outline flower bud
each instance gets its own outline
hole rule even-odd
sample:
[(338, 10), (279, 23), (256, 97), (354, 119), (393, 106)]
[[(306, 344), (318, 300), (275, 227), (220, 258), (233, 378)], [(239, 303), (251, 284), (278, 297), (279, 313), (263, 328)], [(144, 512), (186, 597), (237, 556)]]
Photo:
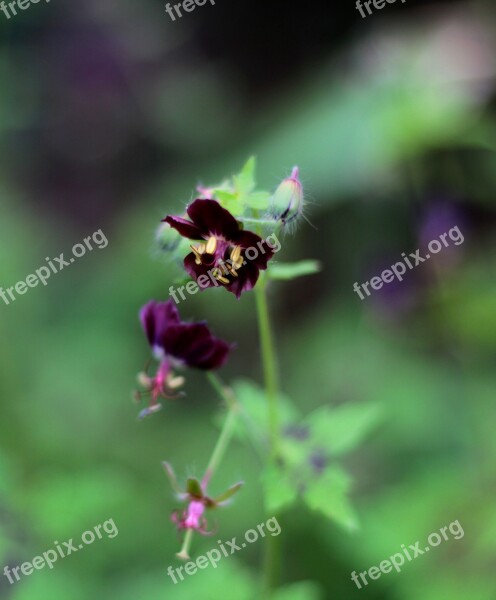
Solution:
[(298, 167), (294, 167), (290, 177), (283, 180), (272, 197), (271, 202), (271, 213), (274, 218), (281, 221), (284, 226), (298, 219), (303, 214), (304, 198), (302, 185), (299, 179), (299, 171)]

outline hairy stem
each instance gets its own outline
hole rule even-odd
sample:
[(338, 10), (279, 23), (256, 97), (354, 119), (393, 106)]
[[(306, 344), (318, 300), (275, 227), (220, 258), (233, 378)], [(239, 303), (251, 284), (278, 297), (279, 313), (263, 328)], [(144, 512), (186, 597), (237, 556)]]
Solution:
[(274, 227), (275, 224), (278, 224), (278, 220), (275, 218), (270, 219), (266, 219), (246, 217), (237, 217), (237, 220), (242, 222), (243, 223), (258, 225), (269, 225), (273, 227)]

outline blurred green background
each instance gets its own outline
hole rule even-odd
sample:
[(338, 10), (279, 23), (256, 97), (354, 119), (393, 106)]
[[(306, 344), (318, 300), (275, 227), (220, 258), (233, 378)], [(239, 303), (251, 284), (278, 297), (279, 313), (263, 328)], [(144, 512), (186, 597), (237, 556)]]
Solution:
[[(201, 473), (216, 438), (214, 417), (220, 405), (200, 373), (188, 373), (187, 399), (170, 403), (155, 417), (139, 423), (131, 394), (149, 353), (136, 313), (149, 298), (165, 299), (177, 270), (154, 243), (158, 223), (168, 212), (181, 213), (198, 183), (214, 183), (237, 171), (250, 154), (257, 154), (259, 186), (272, 190), (298, 163), (308, 199), (307, 224), (283, 240), (282, 261), (318, 258), (324, 263), (321, 275), (270, 286), (270, 299), (276, 323), (283, 387), (302, 411), (363, 401), (380, 403), (384, 417), (380, 427), (347, 460), (361, 529), (352, 535), (299, 506), (282, 518), (283, 576), (287, 588), (277, 599), (488, 600), (496, 599), (495, 426), (496, 279), (495, 275), (496, 113), (496, 12), (492, 2), (398, 2), (362, 20), (352, 2), (304, 4), (217, 0), (172, 23), (159, 0), (89, 0), (81, 4), (39, 3), (8, 21), (0, 14), (1, 287), (10, 287), (99, 228), (108, 236), (108, 248), (91, 252), (8, 306), (0, 300), (0, 566), (16, 566), (112, 517), (120, 532), (12, 585), (0, 574), (1, 600), (187, 598), (248, 600), (254, 597), (263, 549), (262, 541), (175, 587), (165, 572), (180, 544), (168, 515), (177, 507), (159, 462), (170, 460), (180, 475)], [(180, 305), (183, 317), (208, 320), (216, 333), (239, 344), (222, 378), (261, 377), (252, 294), (238, 301), (221, 290), (211, 290)], [(219, 491), (240, 478), (247, 483), (233, 505), (219, 516), (219, 538), (238, 536), (264, 519), (257, 458), (236, 443), (212, 485)], [(362, 303), (352, 288), (454, 226), (461, 228), (466, 243), (445, 251)], [(430, 553), (358, 591), (349, 573), (364, 570), (458, 518), (464, 529), (464, 539), (447, 541)], [(211, 549), (215, 539), (195, 540), (196, 554)]]

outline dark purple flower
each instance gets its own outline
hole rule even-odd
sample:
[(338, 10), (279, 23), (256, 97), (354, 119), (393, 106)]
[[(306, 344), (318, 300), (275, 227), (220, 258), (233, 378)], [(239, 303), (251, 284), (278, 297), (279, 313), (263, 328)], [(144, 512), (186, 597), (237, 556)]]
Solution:
[[(158, 398), (163, 397), (167, 398), (174, 397), (174, 391), (184, 383), (184, 378), (175, 376), (173, 372), (174, 368), (186, 366), (206, 370), (217, 369), (224, 364), (232, 347), (224, 341), (213, 336), (206, 323), (186, 323), (181, 321), (178, 310), (173, 301), (163, 302), (151, 301), (140, 310), (140, 319), (155, 357), (160, 363), (156, 376), (152, 378), (145, 374), (141, 374), (140, 381), (145, 388), (145, 393), (150, 393), (151, 399), (149, 407), (143, 411), (140, 416), (146, 416), (161, 409)], [(138, 392), (139, 398), (144, 392)]]
[(217, 201), (210, 199), (197, 199), (186, 208), (190, 220), (177, 216), (168, 216), (163, 220), (176, 230), (184, 237), (202, 242), (191, 246), (192, 252), (185, 257), (184, 265), (187, 272), (198, 284), (201, 289), (222, 285), (239, 298), (244, 291), (251, 290), (257, 282), (260, 270), (265, 270), (274, 253), (272, 246), (253, 232), (241, 230), (239, 223), (231, 213), (222, 207)]

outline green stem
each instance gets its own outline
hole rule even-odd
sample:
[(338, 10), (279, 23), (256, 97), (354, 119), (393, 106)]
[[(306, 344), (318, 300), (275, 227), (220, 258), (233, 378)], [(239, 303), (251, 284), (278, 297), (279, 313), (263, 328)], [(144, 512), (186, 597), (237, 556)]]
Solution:
[(203, 479), (202, 484), (205, 490), (214, 473), (217, 469), (223, 458), (233, 434), (238, 411), (238, 407), (236, 399), (232, 390), (224, 385), (214, 373), (208, 371), (207, 377), (212, 386), (224, 401), (228, 409), (228, 413), (224, 422), (223, 427), (210, 459)]
[[(260, 281), (255, 290), (262, 360), (268, 407), (269, 435), (270, 447), (270, 461), (276, 460), (278, 455), (280, 431), (279, 426), (278, 401), (279, 386), (275, 348), (273, 340), (266, 293), (265, 279)], [(280, 570), (280, 546), (277, 537), (270, 536), (267, 540), (264, 570), (264, 599), (270, 600), (273, 591), (277, 586)]]
[(266, 393), (268, 402), (268, 413), (271, 456), (273, 460), (277, 455), (279, 443), (278, 389), (279, 384), (278, 382), (277, 363), (271, 328), (267, 299), (266, 294), (265, 281), (260, 281), (255, 290), (262, 360), (264, 375)]
[(237, 220), (242, 222), (245, 223), (259, 225), (269, 225), (273, 226), (278, 223), (278, 219), (262, 219), (258, 218), (242, 217), (237, 217)]
[(189, 553), (194, 531), (193, 529), (187, 529), (184, 539), (182, 547), (180, 551), (176, 556), (182, 560), (186, 561), (190, 560)]

